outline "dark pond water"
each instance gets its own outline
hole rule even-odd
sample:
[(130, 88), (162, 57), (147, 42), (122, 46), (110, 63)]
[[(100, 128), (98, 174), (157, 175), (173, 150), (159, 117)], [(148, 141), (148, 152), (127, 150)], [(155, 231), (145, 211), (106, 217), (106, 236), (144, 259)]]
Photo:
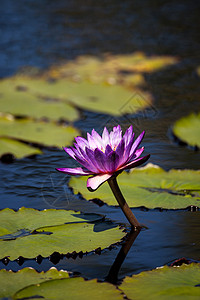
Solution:
[[(151, 162), (159, 165), (167, 170), (174, 168), (185, 169), (183, 168), (199, 169), (200, 153), (186, 147), (182, 147), (173, 142), (171, 136), (170, 129), (175, 120), (191, 112), (200, 110), (200, 92), (197, 68), (200, 64), (200, 36), (199, 13), (200, 3), (196, 1), (103, 1), (66, 1), (30, 0), (26, 1), (2, 0), (0, 10), (0, 29), (1, 33), (0, 46), (0, 77), (5, 77), (14, 74), (20, 67), (29, 66), (45, 68), (54, 63), (60, 63), (65, 60), (72, 59), (81, 54), (91, 54), (99, 56), (106, 52), (115, 53), (131, 53), (135, 51), (141, 51), (148, 55), (171, 55), (179, 58), (179, 62), (175, 65), (154, 73), (145, 76), (148, 89), (154, 97), (154, 104), (150, 110), (137, 115), (115, 119), (105, 115), (83, 112), (81, 120), (76, 122), (75, 126), (81, 129), (83, 134), (95, 128), (101, 131), (105, 123), (110, 127), (118, 121), (125, 128), (132, 123), (138, 133), (145, 128), (146, 134), (143, 144), (151, 155)], [(8, 165), (0, 163), (0, 208), (7, 207), (17, 209), (22, 206), (44, 209), (53, 207), (78, 210), (105, 214), (109, 218), (118, 223), (127, 223), (119, 208), (104, 206), (100, 208), (96, 205), (77, 198), (67, 188), (63, 175), (55, 172), (55, 167), (62, 166), (72, 166), (72, 163), (61, 150), (45, 150), (43, 156), (39, 156), (34, 159), (23, 159)], [(200, 260), (200, 211), (192, 212), (186, 210), (172, 211), (160, 211), (156, 210), (146, 211), (135, 209), (134, 213), (140, 221), (149, 228), (140, 233), (125, 260), (119, 274), (119, 278), (166, 264), (178, 258), (185, 257), (196, 260)], [(105, 278), (121, 247), (117, 246), (113, 249), (103, 251), (101, 255), (90, 254), (82, 258), (61, 260), (57, 263), (56, 268), (79, 272), (83, 276), (89, 278)], [(28, 266), (32, 266), (39, 270), (46, 270), (55, 265), (47, 259), (40, 264), (33, 261), (25, 261), (21, 266), (16, 262), (10, 263), (6, 266), (0, 262), (0, 268), (16, 270)]]

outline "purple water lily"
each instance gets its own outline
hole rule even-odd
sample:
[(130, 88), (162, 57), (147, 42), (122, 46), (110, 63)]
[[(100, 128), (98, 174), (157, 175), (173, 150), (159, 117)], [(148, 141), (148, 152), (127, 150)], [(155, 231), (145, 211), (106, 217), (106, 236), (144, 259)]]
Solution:
[[(134, 142), (134, 135), (132, 125), (128, 128), (123, 137), (120, 125), (118, 125), (109, 133), (106, 127), (104, 128), (102, 138), (93, 128), (91, 135), (87, 132), (87, 140), (81, 137), (76, 137), (74, 145), (76, 147), (64, 148), (64, 149), (70, 156), (82, 165), (82, 167), (72, 168), (57, 168), (57, 170), (71, 175), (92, 176), (87, 179), (87, 187), (90, 191), (94, 191), (107, 180), (120, 206), (130, 222), (134, 226), (139, 227), (139, 224), (135, 218), (131, 221), (133, 215), (130, 209), (126, 203), (117, 184), (116, 178), (119, 173), (126, 169), (130, 169), (139, 166), (148, 160), (150, 156), (149, 154), (143, 157), (140, 156), (144, 150), (144, 147), (138, 148), (145, 134), (144, 130)], [(127, 209), (129, 215), (127, 217)]]
[(138, 149), (139, 146), (144, 136), (144, 130), (134, 142), (134, 135), (132, 125), (127, 129), (123, 137), (122, 136), (122, 132), (120, 124), (109, 133), (105, 126), (102, 137), (93, 129), (91, 135), (87, 132), (87, 140), (82, 137), (75, 137), (76, 143), (74, 143), (75, 148), (72, 147), (64, 149), (69, 155), (84, 167), (70, 168), (59, 168), (56, 170), (72, 175), (79, 175), (83, 176), (94, 175), (87, 179), (87, 186), (90, 191), (96, 190), (99, 186), (110, 178), (114, 174), (118, 174), (124, 170), (136, 167), (147, 161), (150, 155), (147, 155), (141, 158), (140, 156), (144, 150), (144, 147)]

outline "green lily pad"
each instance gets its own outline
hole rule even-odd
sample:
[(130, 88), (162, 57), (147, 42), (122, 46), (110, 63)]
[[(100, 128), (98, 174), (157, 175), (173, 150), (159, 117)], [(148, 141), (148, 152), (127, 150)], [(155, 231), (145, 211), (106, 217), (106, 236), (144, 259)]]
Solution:
[(36, 284), (28, 287), (18, 292), (14, 295), (14, 299), (36, 299), (38, 298), (63, 300), (63, 299), (67, 299), (74, 300), (81, 299), (85, 300), (92, 299), (99, 300), (103, 299), (120, 300), (124, 299), (121, 291), (118, 290), (115, 286), (105, 282), (104, 283), (100, 283), (95, 280), (90, 280), (86, 281), (82, 278), (78, 277), (76, 278), (72, 278), (59, 280), (55, 280), (47, 281), (37, 285)]
[(42, 152), (42, 151), (36, 148), (25, 144), (16, 140), (15, 140), (8, 138), (0, 138), (0, 158), (3, 154), (10, 153), (8, 154), (13, 154), (15, 158), (20, 158), (37, 154), (41, 154)]
[(184, 299), (200, 299), (200, 264), (193, 263), (189, 265), (183, 265), (180, 267), (171, 267), (165, 266), (161, 268), (147, 272), (143, 272), (137, 275), (130, 277), (126, 277), (123, 282), (120, 286), (120, 288), (126, 295), (128, 299), (140, 300), (147, 299)]
[(23, 79), (22, 79), (19, 84), (15, 77), (11, 77), (11, 78), (0, 81), (0, 88), (1, 92), (0, 99), (0, 112), (13, 114), (13, 115), (30, 117), (38, 119), (42, 118), (46, 118), (50, 120), (58, 120), (63, 119), (68, 121), (72, 121), (77, 120), (79, 116), (78, 111), (67, 102), (59, 101), (56, 97), (52, 98), (48, 97), (42, 97), (42, 95), (37, 95), (31, 94), (24, 84)]
[(35, 284), (41, 284), (42, 282), (46, 282), (50, 280), (57, 279), (69, 278), (69, 273), (66, 271), (62, 271), (64, 270), (58, 271), (57, 269), (53, 268), (52, 268), (46, 272), (42, 272), (38, 273), (38, 272), (31, 268), (24, 268), (24, 269), (17, 271), (19, 272), (15, 272), (4, 270), (0, 270), (0, 280), (1, 284), (0, 295), (0, 299), (8, 297), (13, 297), (16, 292), (28, 286)]
[(77, 213), (70, 211), (50, 209), (42, 211), (38, 211), (34, 209), (22, 208), (16, 212), (10, 209), (5, 209), (0, 212), (0, 259), (8, 256), (12, 261), (20, 256), (27, 258), (33, 258), (39, 255), (47, 257), (54, 252), (58, 252), (62, 254), (71, 253), (74, 251), (78, 253), (82, 251), (83, 253), (92, 251), (99, 247), (103, 249), (113, 244), (118, 242), (126, 235), (120, 230), (118, 226), (101, 229), (94, 223), (102, 219), (102, 216)]
[(156, 56), (148, 57), (141, 53), (135, 53), (128, 55), (108, 55), (101, 59), (89, 56), (82, 56), (61, 66), (53, 66), (43, 74), (35, 76), (27, 75), (17, 75), (0, 81), (0, 87), (1, 91), (0, 100), (0, 112), (9, 113), (19, 116), (25, 116), (38, 119), (45, 118), (52, 120), (65, 119), (63, 120), (74, 121), (79, 117), (78, 112), (74, 105), (82, 109), (119, 116), (124, 114), (137, 112), (151, 105), (152, 101), (152, 97), (150, 93), (144, 91), (141, 87), (145, 87), (145, 78), (143, 73), (152, 72), (177, 62), (177, 58), (164, 56)]
[(175, 57), (165, 56), (147, 56), (142, 53), (136, 52), (135, 53), (123, 55), (107, 55), (102, 59), (97, 57), (91, 56), (86, 55), (77, 57), (75, 60), (59, 66), (52, 66), (46, 73), (46, 77), (58, 79), (63, 77), (68, 78), (75, 80), (89, 80), (93, 82), (106, 82), (111, 85), (118, 84), (127, 85), (131, 84), (136, 86), (139, 85), (144, 84), (145, 81), (142, 73), (148, 73), (156, 71), (170, 65), (177, 63), (177, 59)]
[(46, 272), (37, 273), (35, 270), (28, 268), (23, 269), (15, 273), (11, 271), (1, 270), (0, 273), (1, 284), (2, 288), (0, 293), (0, 297), (12, 297), (12, 299), (36, 299), (40, 298), (51, 299), (65, 299), (67, 294), (68, 299), (102, 299), (102, 294), (104, 299), (124, 299), (124, 294), (129, 300), (133, 299), (137, 300), (146, 298), (151, 299), (176, 299), (180, 298), (189, 299), (199, 299), (200, 295), (200, 291), (199, 287), (200, 283), (200, 265), (193, 263), (189, 265), (183, 265), (180, 267), (170, 267), (166, 266), (151, 271), (147, 271), (131, 277), (126, 277), (118, 288), (106, 282), (102, 283), (97, 282), (97, 280), (91, 280), (85, 281), (82, 277), (69, 278), (69, 274), (64, 271), (58, 271), (55, 269), (51, 269)]
[(174, 64), (178, 62), (177, 58), (168, 56), (146, 56), (144, 53), (140, 52), (136, 52), (136, 53), (125, 55), (114, 55), (108, 56), (107, 60), (107, 64), (111, 67), (115, 66), (115, 69), (128, 71), (144, 73), (150, 73), (155, 72), (161, 69)]
[(135, 113), (151, 105), (152, 101), (152, 96), (148, 93), (136, 88), (132, 89), (118, 85), (110, 85), (106, 83), (96, 83), (86, 80), (78, 82), (73, 82), (72, 80), (68, 80), (64, 78), (49, 82), (43, 78), (32, 78), (19, 76), (15, 78), (15, 86), (24, 86), (31, 94), (45, 98), (55, 98), (61, 101), (67, 102), (80, 108), (90, 111), (104, 113), (119, 116), (128, 113)]
[(192, 114), (186, 117), (179, 119), (181, 120), (176, 121), (173, 127), (173, 132), (176, 137), (180, 140), (193, 147), (197, 147), (200, 148), (200, 113), (196, 114)]
[[(139, 207), (144, 206), (151, 209), (157, 208), (174, 209), (182, 209), (192, 205), (200, 207), (200, 171), (192, 170), (171, 170), (167, 172), (158, 166), (148, 164), (146, 167), (133, 169), (130, 173), (124, 172), (118, 176), (118, 183), (126, 200), (130, 207)], [(107, 183), (105, 183), (96, 191), (91, 193), (86, 187), (86, 177), (71, 177), (69, 184), (73, 189), (75, 193), (80, 192), (86, 200), (90, 200), (96, 198), (100, 199), (108, 205), (118, 205)]]
[[(11, 116), (5, 117), (0, 116), (0, 136), (5, 137), (13, 138), (22, 141), (26, 141), (26, 142), (39, 144), (47, 146), (54, 146), (61, 147), (71, 143), (74, 139), (74, 136), (77, 136), (79, 132), (71, 126), (59, 126), (52, 122), (48, 122), (48, 123), (40, 121), (36, 121), (27, 119), (15, 119)], [(9, 152), (9, 146), (8, 149), (5, 149), (6, 152)]]
[[(105, 83), (109, 85), (115, 85), (117, 84), (129, 87), (129, 86), (133, 87), (133, 86), (137, 87), (141, 86), (145, 84), (145, 80), (143, 74), (134, 71), (126, 68), (130, 68), (130, 65), (125, 66), (121, 66), (117, 59), (118, 64), (114, 61), (114, 57), (110, 56), (103, 60), (96, 57), (88, 56), (81, 56), (74, 60), (67, 63), (63, 65), (57, 66), (53, 66), (46, 72), (45, 77), (50, 78), (59, 79), (64, 77), (71, 80), (80, 82), (81, 80), (88, 81), (94, 83)], [(132, 68), (134, 65), (132, 63)]]

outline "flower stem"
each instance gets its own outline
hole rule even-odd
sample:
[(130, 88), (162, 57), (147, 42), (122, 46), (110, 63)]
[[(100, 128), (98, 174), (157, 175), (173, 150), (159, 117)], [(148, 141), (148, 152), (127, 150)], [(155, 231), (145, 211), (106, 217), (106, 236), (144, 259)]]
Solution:
[(112, 176), (108, 181), (110, 187), (120, 207), (131, 225), (133, 227), (137, 229), (141, 229), (141, 226), (132, 212), (128, 205), (119, 188), (117, 181), (116, 176)]

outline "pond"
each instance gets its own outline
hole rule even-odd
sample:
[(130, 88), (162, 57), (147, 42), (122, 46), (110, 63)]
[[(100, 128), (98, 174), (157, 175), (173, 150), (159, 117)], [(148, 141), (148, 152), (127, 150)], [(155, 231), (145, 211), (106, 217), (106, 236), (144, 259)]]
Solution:
[[(119, 72), (122, 79), (135, 73), (142, 76), (142, 85), (138, 84), (139, 90), (150, 95), (152, 102), (148, 108), (127, 114), (112, 114), (105, 111), (92, 109), (95, 104), (91, 103), (91, 108), (79, 107), (79, 118), (70, 123), (84, 136), (94, 128), (101, 134), (105, 125), (110, 129), (118, 123), (124, 130), (132, 124), (137, 136), (145, 129), (146, 135), (142, 142), (146, 152), (151, 154), (149, 162), (162, 168), (167, 172), (172, 169), (199, 170), (200, 153), (198, 149), (184, 145), (173, 138), (172, 127), (176, 121), (200, 110), (199, 65), (200, 67), (199, 45), (200, 39), (199, 35), (198, 8), (196, 1), (150, 1), (146, 2), (136, 1), (87, 1), (83, 2), (79, 1), (21, 1), (7, 0), (1, 2), (1, 49), (0, 53), (1, 79), (13, 76), (16, 72), (30, 76), (56, 65), (60, 66), (81, 56), (87, 58), (89, 54), (101, 61), (114, 59), (119, 55), (129, 55), (135, 53), (148, 59), (158, 57), (169, 57), (172, 61), (168, 65), (151, 71), (145, 67), (138, 71), (129, 71), (127, 66)], [(74, 186), (74, 194), (68, 184), (69, 177), (54, 170), (59, 167), (73, 167), (74, 162), (60, 147), (43, 147), (43, 154), (31, 158), (25, 157), (8, 164), (0, 162), (0, 209), (9, 208), (16, 210), (23, 206), (40, 210), (52, 208), (78, 211), (103, 215), (117, 224), (123, 224), (130, 229), (126, 219), (119, 207), (106, 205), (100, 206), (93, 202), (87, 201), (78, 194), (79, 189)], [(132, 209), (138, 220), (146, 226), (137, 237), (129, 251), (119, 271), (118, 280), (135, 274), (171, 263), (180, 258), (185, 258), (192, 261), (200, 261), (200, 241), (199, 237), (200, 223), (200, 205), (193, 206), (189, 204), (179, 209), (167, 209), (161, 206), (150, 209), (142, 203), (137, 207)], [(82, 257), (67, 257), (46, 258), (38, 262), (33, 259), (20, 259), (10, 262), (0, 261), (0, 268), (15, 271), (28, 267), (32, 267), (39, 271), (46, 271), (53, 266), (60, 270), (72, 271), (88, 279), (98, 278), (100, 281), (105, 279), (120, 250), (121, 245), (116, 245), (109, 249), (105, 249), (98, 254), (90, 252)], [(124, 105), (131, 107), (131, 99), (123, 98), (119, 107), (123, 111)], [(101, 230), (106, 232), (106, 224)], [(115, 98), (111, 102), (115, 107)]]

